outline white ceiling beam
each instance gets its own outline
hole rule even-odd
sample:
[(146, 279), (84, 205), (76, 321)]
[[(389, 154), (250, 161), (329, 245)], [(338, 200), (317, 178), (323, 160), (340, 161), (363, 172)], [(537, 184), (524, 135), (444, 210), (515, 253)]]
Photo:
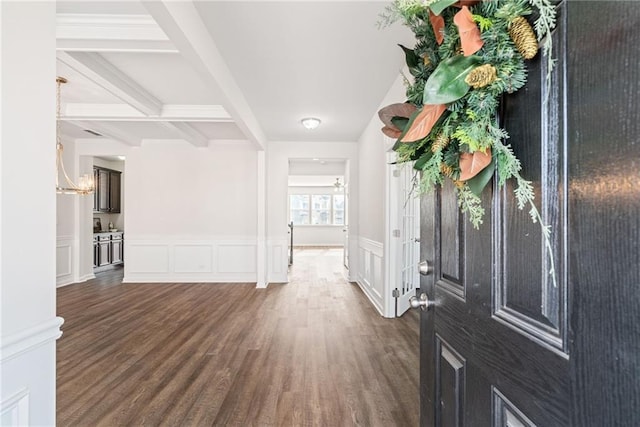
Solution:
[(257, 120), (216, 45), (197, 10), (191, 1), (181, 1), (162, 0), (151, 2), (144, 2), (144, 5), (154, 19), (180, 52), (192, 65), (205, 81), (214, 83), (220, 87), (223, 93), (223, 104), (242, 132), (261, 150), (266, 149), (266, 138)]
[(62, 113), (61, 119), (66, 121), (81, 120), (126, 121), (150, 122), (167, 121), (212, 122), (224, 123), (233, 121), (228, 112), (220, 105), (187, 105), (169, 104), (163, 105), (162, 110), (160, 115), (150, 117), (145, 115), (132, 107), (128, 104), (99, 104), (77, 103), (66, 103)]
[(91, 130), (105, 137), (119, 141), (132, 146), (140, 146), (142, 142), (141, 138), (135, 136), (124, 132), (121, 130), (106, 123), (100, 122), (74, 121), (70, 124), (72, 124), (83, 130)]
[(200, 147), (207, 147), (209, 142), (208, 138), (193, 127), (187, 123), (183, 122), (174, 122), (166, 121), (161, 123), (163, 126), (179, 135), (188, 142), (195, 146)]
[(100, 55), (96, 53), (84, 52), (70, 52), (58, 51), (57, 56), (59, 60), (134, 108), (149, 116), (159, 116), (162, 109), (162, 103), (156, 98), (117, 68), (110, 63)]

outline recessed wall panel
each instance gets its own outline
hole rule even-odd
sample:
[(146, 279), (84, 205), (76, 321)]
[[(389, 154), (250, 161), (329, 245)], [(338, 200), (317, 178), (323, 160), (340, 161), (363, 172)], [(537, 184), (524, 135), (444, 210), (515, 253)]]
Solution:
[(186, 244), (182, 245), (176, 245), (174, 248), (175, 264), (174, 271), (178, 273), (209, 273), (213, 271), (212, 265), (213, 257), (212, 255), (213, 251), (212, 245), (191, 245)]
[[(553, 33), (553, 41), (558, 60), (548, 87), (546, 79), (548, 72), (547, 63), (539, 57), (531, 61), (527, 91), (519, 91), (505, 98), (503, 121), (516, 155), (521, 160), (523, 177), (530, 181), (535, 193), (535, 210), (531, 212), (531, 205), (519, 210), (514, 192), (516, 183), (512, 178), (501, 191), (495, 188), (495, 202), (493, 211), (495, 231), (494, 250), (494, 318), (549, 348), (568, 353), (567, 332), (567, 245), (567, 165), (566, 161), (567, 139), (564, 130), (563, 104), (565, 85), (561, 72), (565, 55), (563, 27)], [(548, 234), (541, 228), (540, 219), (548, 229)], [(532, 222), (532, 214), (537, 221)]]

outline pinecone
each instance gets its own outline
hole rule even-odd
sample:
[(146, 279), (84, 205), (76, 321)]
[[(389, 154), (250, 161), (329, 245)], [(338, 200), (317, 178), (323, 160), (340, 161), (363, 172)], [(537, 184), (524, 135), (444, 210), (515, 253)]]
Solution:
[(440, 151), (444, 150), (449, 143), (449, 139), (444, 133), (440, 133), (435, 139), (431, 147), (432, 152), (435, 153), (438, 151)]
[(440, 170), (442, 174), (448, 177), (451, 177), (453, 173), (453, 168), (450, 166), (444, 163), (441, 163), (440, 166)]
[(471, 86), (475, 89), (482, 88), (496, 81), (497, 77), (497, 72), (495, 67), (490, 64), (484, 64), (484, 65), (477, 67), (470, 72), (465, 79), (465, 82)]
[(514, 19), (510, 24), (509, 30), (509, 34), (517, 49), (525, 59), (531, 59), (536, 55), (538, 48), (538, 43), (534, 32), (531, 26), (525, 18), (521, 16)]

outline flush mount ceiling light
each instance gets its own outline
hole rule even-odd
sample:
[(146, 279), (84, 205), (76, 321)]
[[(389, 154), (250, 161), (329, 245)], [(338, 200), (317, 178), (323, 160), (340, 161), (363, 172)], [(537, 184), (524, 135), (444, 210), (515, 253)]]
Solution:
[(320, 125), (321, 121), (320, 119), (312, 117), (306, 117), (308, 118), (303, 118), (301, 121), (302, 124), (306, 129), (311, 130), (315, 129)]
[[(56, 93), (56, 193), (63, 194), (68, 194), (87, 195), (93, 193), (95, 188), (95, 183), (92, 175), (86, 174), (81, 176), (77, 185), (72, 181), (66, 172), (63, 161), (63, 146), (61, 142), (60, 121), (60, 99), (61, 85), (68, 82), (64, 77), (56, 77), (57, 88)], [(61, 185), (60, 178), (60, 174), (65, 179)]]

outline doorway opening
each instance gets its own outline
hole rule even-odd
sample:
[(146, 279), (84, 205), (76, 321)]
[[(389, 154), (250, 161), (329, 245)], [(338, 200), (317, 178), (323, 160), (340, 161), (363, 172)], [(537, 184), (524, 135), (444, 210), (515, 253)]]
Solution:
[(296, 257), (304, 251), (304, 256), (308, 255), (311, 248), (335, 255), (336, 251), (340, 252), (343, 266), (346, 271), (349, 267), (349, 260), (348, 241), (349, 237), (348, 222), (348, 197), (349, 193), (348, 178), (348, 161), (344, 159), (311, 158), (289, 159), (287, 203), (289, 242), (289, 265), (295, 265)]
[(88, 258), (92, 260), (92, 267), (94, 275), (123, 269), (125, 260), (124, 245), (124, 238), (125, 208), (124, 204), (125, 156), (119, 155), (90, 157), (96, 186), (91, 210), (84, 213), (91, 217), (92, 229), (92, 246), (89, 250), (91, 254)]

